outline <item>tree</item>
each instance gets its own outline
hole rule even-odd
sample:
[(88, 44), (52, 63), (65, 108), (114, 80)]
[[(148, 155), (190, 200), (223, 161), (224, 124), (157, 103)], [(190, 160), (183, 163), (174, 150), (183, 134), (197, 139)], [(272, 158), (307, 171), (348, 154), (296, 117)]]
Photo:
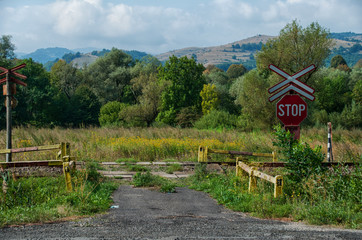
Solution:
[[(317, 70), (324, 65), (324, 61), (328, 56), (330, 52), (330, 48), (332, 47), (332, 39), (328, 38), (330, 32), (323, 28), (317, 23), (312, 23), (306, 28), (302, 28), (295, 19), (291, 24), (287, 24), (286, 27), (281, 30), (278, 38), (269, 40), (262, 48), (262, 49), (257, 55), (257, 69), (262, 72), (266, 70), (271, 63), (291, 75), (292, 75), (314, 63)], [(312, 72), (303, 76), (302, 81), (307, 83), (315, 71)]]
[(130, 71), (130, 67), (132, 62), (132, 58), (128, 55), (119, 49), (114, 48), (103, 57), (99, 58), (85, 70), (85, 83), (93, 90), (97, 97), (103, 105), (109, 101), (121, 101), (128, 98), (129, 89), (125, 88), (129, 84), (131, 77)]
[(202, 99), (202, 111), (204, 115), (208, 114), (211, 111), (217, 107), (219, 99), (218, 98), (218, 94), (216, 90), (216, 86), (213, 84), (204, 84), (203, 89), (200, 93), (200, 95)]
[(255, 69), (250, 71), (241, 77), (236, 80), (231, 87), (230, 90), (231, 95), (236, 98), (235, 102), (241, 106), (242, 118), (247, 124), (242, 127), (249, 128), (267, 128), (271, 126), (276, 123), (275, 110), (273, 106), (269, 103), (268, 98), (269, 96), (268, 89), (276, 80), (271, 81), (267, 78), (262, 75)]
[(15, 45), (11, 43), (11, 38), (13, 38), (9, 35), (2, 35), (2, 37), (0, 39), (0, 63), (5, 63), (7, 59), (14, 59), (15, 57), (14, 51), (15, 49)]
[(124, 122), (122, 118), (121, 119), (121, 114), (127, 106), (126, 104), (115, 101), (111, 101), (104, 105), (100, 108), (99, 122), (101, 126), (123, 126)]
[(241, 64), (233, 64), (228, 68), (227, 72), (226, 72), (229, 78), (233, 79), (237, 78), (241, 76), (247, 72), (247, 69)]
[(99, 113), (101, 106), (96, 96), (88, 86), (82, 85), (76, 89), (74, 96), (70, 100), (70, 104), (72, 107), (72, 113), (69, 119), (70, 124), (76, 127), (83, 125), (87, 126), (88, 125), (98, 125), (99, 123), (98, 119)]
[(43, 126), (50, 123), (54, 121), (57, 116), (51, 115), (50, 113), (54, 105), (53, 99), (55, 92), (53, 88), (51, 87), (49, 73), (43, 68), (42, 64), (37, 63), (30, 59), (26, 59), (16, 63), (16, 64), (25, 63), (26, 67), (20, 70), (18, 72), (28, 77), (26, 78), (27, 87), (17, 87), (17, 93), (15, 96), (19, 102), (18, 106), (14, 110), (14, 124), (19, 124), (23, 125), (28, 124), (39, 126)]
[(205, 68), (201, 64), (197, 64), (195, 60), (184, 57), (178, 58), (174, 56), (171, 56), (164, 66), (159, 66), (159, 72), (158, 79), (160, 83), (165, 85), (166, 87), (162, 94), (160, 112), (157, 118), (158, 120), (168, 124), (175, 124), (176, 115), (180, 113), (182, 108), (195, 106), (201, 110), (201, 100), (200, 93), (205, 82), (204, 78), (202, 74)]
[(337, 55), (332, 58), (330, 63), (330, 67), (335, 68), (336, 68), (340, 65), (347, 65), (347, 63), (344, 58), (341, 55)]
[(52, 85), (61, 91), (65, 93), (69, 100), (72, 96), (73, 96), (76, 89), (80, 83), (80, 79), (77, 75), (78, 69), (74, 67), (73, 66), (72, 64), (68, 64), (65, 60), (60, 60), (54, 64), (51, 69), (50, 74), (50, 80)]

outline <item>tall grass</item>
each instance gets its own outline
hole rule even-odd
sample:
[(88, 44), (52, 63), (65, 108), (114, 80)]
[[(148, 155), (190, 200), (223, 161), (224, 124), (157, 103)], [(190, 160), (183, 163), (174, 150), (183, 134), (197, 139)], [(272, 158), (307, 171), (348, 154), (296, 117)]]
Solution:
[[(54, 144), (61, 142), (70, 142), (71, 146), (71, 155), (76, 156), (78, 160), (114, 161), (120, 158), (133, 158), (139, 161), (160, 160), (171, 158), (181, 160), (197, 160), (197, 150), (199, 145), (205, 145), (211, 148), (233, 150), (257, 152), (271, 152), (274, 150), (273, 143), (273, 137), (270, 131), (239, 132), (234, 130), (214, 131), (208, 130), (184, 129), (167, 127), (163, 128), (94, 128), (64, 129), (60, 128), (48, 129), (26, 128), (15, 128), (13, 131), (13, 147), (24, 147)], [(333, 132), (333, 147), (334, 159), (337, 161), (361, 161), (362, 143), (361, 145), (362, 134), (362, 130), (356, 129), (352, 131), (342, 130), (337, 130)], [(301, 140), (307, 142), (313, 147), (318, 145), (322, 145), (322, 152), (327, 152), (327, 129), (302, 129), (301, 136)], [(47, 151), (49, 152), (26, 153), (13, 154), (14, 161), (25, 160), (50, 159), (55, 159), (55, 151)], [(5, 148), (5, 131), (0, 131), (2, 138), (0, 138), (0, 148)], [(5, 162), (5, 156), (1, 155), (0, 160)]]
[(111, 202), (110, 196), (117, 186), (117, 184), (109, 182), (102, 182), (99, 175), (95, 170), (93, 165), (84, 170), (75, 172), (72, 178), (74, 187), (72, 192), (66, 192), (64, 176), (54, 177), (40, 177), (21, 178), (15, 181), (11, 177), (7, 178), (6, 182), (0, 181), (0, 227), (7, 225), (37, 222), (44, 222), (57, 220), (65, 217), (74, 216), (90, 215), (107, 210)]
[(324, 225), (337, 225), (351, 228), (362, 229), (362, 214), (361, 210), (362, 182), (362, 177), (361, 166), (357, 166), (353, 170), (339, 166), (330, 169), (322, 175), (311, 178), (302, 186), (304, 190), (297, 193), (295, 187), (287, 176), (284, 177), (284, 195), (278, 198), (273, 198), (273, 185), (265, 181), (258, 180), (257, 189), (254, 193), (248, 193), (248, 176), (236, 177), (234, 170), (229, 171), (225, 174), (216, 174), (199, 168), (195, 170), (196, 174), (188, 180), (188, 184), (191, 188), (209, 193), (214, 198), (220, 203), (231, 209), (236, 211), (249, 212), (251, 215), (264, 218), (287, 218), (294, 221), (304, 221), (311, 224)]

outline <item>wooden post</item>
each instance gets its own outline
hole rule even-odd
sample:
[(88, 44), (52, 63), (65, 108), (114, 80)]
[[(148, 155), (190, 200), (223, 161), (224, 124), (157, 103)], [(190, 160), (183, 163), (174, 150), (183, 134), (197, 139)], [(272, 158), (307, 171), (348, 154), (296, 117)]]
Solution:
[(66, 186), (67, 190), (71, 192), (72, 190), (72, 186), (70, 170), (70, 156), (66, 156), (64, 157), (63, 158), (63, 170), (65, 178)]
[(207, 162), (208, 147), (199, 146), (198, 158), (198, 162)]
[(276, 198), (282, 195), (283, 191), (283, 176), (279, 175), (278, 174), (275, 178), (274, 189), (274, 197)]
[(66, 187), (68, 191), (72, 191), (72, 186), (70, 170), (70, 144), (68, 143), (63, 143), (62, 141), (60, 148), (60, 152), (61, 152), (60, 156), (62, 161), (63, 161), (63, 171), (65, 179), (66, 185)]
[[(6, 124), (7, 130), (6, 145), (6, 149), (11, 149), (12, 147), (12, 132), (11, 105), (11, 84), (9, 81), (9, 72), (7, 72), (6, 75)], [(6, 162), (11, 162), (12, 160), (12, 155), (11, 153), (7, 153), (6, 156)]]
[(257, 179), (254, 175), (254, 171), (257, 169), (254, 167), (252, 167), (249, 175), (249, 192), (254, 192), (256, 190), (257, 186)]
[(237, 157), (236, 160), (236, 176), (239, 177), (242, 175), (242, 170), (240, 166), (239, 168), (239, 157)]
[(272, 154), (273, 158), (272, 156), (273, 162), (277, 162), (277, 153), (273, 151)]

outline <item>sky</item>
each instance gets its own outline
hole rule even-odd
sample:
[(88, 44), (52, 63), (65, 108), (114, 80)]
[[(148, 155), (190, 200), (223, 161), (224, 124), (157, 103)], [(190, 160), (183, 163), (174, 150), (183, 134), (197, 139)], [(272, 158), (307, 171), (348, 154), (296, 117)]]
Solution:
[(39, 48), (56, 47), (62, 47), (73, 49), (90, 47), (111, 49), (113, 47), (126, 50), (135, 50), (156, 54), (187, 47), (201, 47), (216, 46), (230, 43), (260, 34), (266, 35), (277, 36), (282, 28), (296, 19), (304, 28), (313, 22), (318, 22), (321, 26), (333, 32), (350, 32), (362, 33), (362, 0), (122, 0), (0, 0), (1, 15), (0, 22), (0, 35), (11, 35), (16, 48), (15, 52), (30, 53)]

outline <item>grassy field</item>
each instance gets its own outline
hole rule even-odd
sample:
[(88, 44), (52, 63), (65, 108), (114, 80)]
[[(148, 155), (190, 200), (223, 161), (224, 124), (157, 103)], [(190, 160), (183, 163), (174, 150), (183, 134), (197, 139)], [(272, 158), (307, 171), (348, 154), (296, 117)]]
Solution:
[[(79, 160), (85, 161), (94, 160), (99, 162), (112, 161), (123, 158), (132, 158), (138, 161), (160, 161), (164, 160), (197, 161), (197, 150), (199, 145), (208, 146), (215, 149), (221, 149), (258, 152), (271, 152), (275, 150), (273, 143), (274, 138), (271, 131), (267, 132), (261, 131), (248, 132), (228, 131), (206, 131), (194, 129), (164, 128), (116, 128), (112, 129), (100, 128), (66, 129), (55, 128), (51, 129), (23, 128), (15, 128), (13, 131), (13, 148), (45, 145), (63, 142), (69, 142), (71, 145), (71, 153)], [(333, 152), (335, 161), (361, 161), (362, 143), (362, 130), (357, 129), (352, 131), (342, 130), (335, 130), (333, 133)], [(327, 149), (327, 129), (302, 129), (301, 134), (301, 140), (307, 142), (313, 147), (318, 145), (322, 146), (322, 152), (326, 153)], [(54, 159), (56, 153), (51, 152), (13, 154), (14, 161), (21, 160)], [(4, 137), (0, 139), (0, 148), (5, 148), (5, 139), (6, 133), (2, 130), (0, 133)], [(5, 161), (5, 156), (1, 156), (1, 161)]]

